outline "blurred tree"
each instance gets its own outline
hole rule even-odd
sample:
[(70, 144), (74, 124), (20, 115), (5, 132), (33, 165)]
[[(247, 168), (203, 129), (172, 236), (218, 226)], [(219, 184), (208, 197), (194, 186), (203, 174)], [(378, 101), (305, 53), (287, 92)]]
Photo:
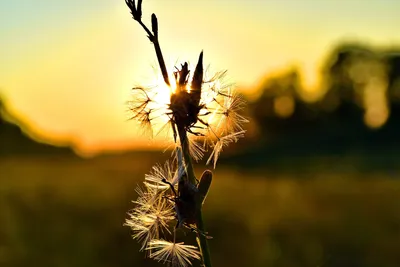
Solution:
[(392, 102), (400, 102), (400, 50), (392, 50), (394, 51), (389, 51), (385, 53), (384, 52), (383, 58), (386, 63), (388, 67), (388, 82), (389, 92), (388, 94)]
[(5, 123), (2, 115), (4, 111), (3, 112), (4, 108), (4, 104), (2, 99), (0, 96), (0, 131)]
[(55, 146), (34, 140), (29, 130), (25, 125), (9, 112), (5, 104), (5, 101), (0, 96), (0, 156), (7, 156), (29, 154), (39, 155), (42, 154), (47, 155), (66, 154), (70, 155), (73, 154), (72, 150), (68, 145), (62, 146)]
[(321, 77), (321, 85), (325, 93), (320, 99), (314, 102), (307, 102), (302, 96), (301, 78), (296, 68), (291, 68), (275, 76), (266, 78), (260, 86), (261, 94), (259, 98), (251, 102), (248, 108), (253, 120), (258, 126), (259, 134), (256, 138), (257, 157), (268, 154), (281, 155), (295, 154), (299, 155), (329, 153), (335, 153), (344, 154), (348, 151), (362, 151), (373, 154), (386, 152), (385, 148), (393, 148), (397, 146), (397, 137), (400, 132), (400, 101), (400, 54), (393, 51), (384, 53), (361, 44), (341, 44), (332, 51), (325, 63)]

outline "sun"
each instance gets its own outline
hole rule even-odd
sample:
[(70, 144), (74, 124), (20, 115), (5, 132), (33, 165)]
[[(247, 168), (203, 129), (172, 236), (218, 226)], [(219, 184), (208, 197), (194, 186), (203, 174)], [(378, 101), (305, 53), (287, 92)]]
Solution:
[[(155, 83), (157, 88), (156, 90), (156, 94), (154, 97), (155, 102), (159, 103), (161, 105), (170, 105), (170, 101), (171, 95), (175, 94), (176, 92), (176, 82), (171, 82), (170, 86), (166, 84), (162, 76), (161, 75), (157, 75), (157, 79), (154, 81), (154, 85)], [(175, 77), (171, 75), (169, 75), (169, 80), (171, 81), (175, 81)], [(191, 89), (187, 88), (188, 92)]]
[(173, 92), (173, 89), (169, 86), (164, 83), (161, 83), (158, 87), (157, 85), (157, 90), (155, 93), (154, 98), (154, 102), (158, 104), (156, 105), (163, 106), (168, 106), (170, 103), (170, 99)]

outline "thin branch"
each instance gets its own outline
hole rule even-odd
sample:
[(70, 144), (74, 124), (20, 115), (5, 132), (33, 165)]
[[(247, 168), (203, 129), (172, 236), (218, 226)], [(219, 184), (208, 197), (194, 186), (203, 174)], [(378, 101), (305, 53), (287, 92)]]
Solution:
[[(204, 175), (204, 180), (202, 185), (199, 184), (201, 192), (197, 201), (196, 212), (196, 228), (198, 229), (197, 236), (197, 240), (202, 256), (203, 266), (208, 267), (212, 267), (211, 258), (208, 243), (207, 237), (200, 233), (205, 233), (205, 227), (202, 216), (202, 205), (210, 186), (212, 178), (212, 172), (206, 172), (202, 177), (202, 179)], [(184, 157), (188, 179), (191, 184), (196, 184), (196, 179), (189, 150), (189, 145), (186, 132), (184, 129), (178, 129), (178, 130), (182, 151)]]
[(159, 64), (165, 83), (169, 86), (170, 84), (169, 78), (165, 63), (160, 46), (158, 39), (158, 23), (156, 15), (153, 13), (151, 17), (152, 27), (153, 34), (141, 20), (142, 14), (142, 0), (138, 0), (137, 8), (134, 0), (125, 0), (126, 3), (130, 10), (134, 20), (135, 20), (140, 24), (147, 34), (150, 41), (153, 43)]
[(149, 40), (153, 43), (154, 43), (155, 36), (154, 38), (154, 36), (143, 22), (141, 20), (137, 22), (141, 25), (148, 35)]

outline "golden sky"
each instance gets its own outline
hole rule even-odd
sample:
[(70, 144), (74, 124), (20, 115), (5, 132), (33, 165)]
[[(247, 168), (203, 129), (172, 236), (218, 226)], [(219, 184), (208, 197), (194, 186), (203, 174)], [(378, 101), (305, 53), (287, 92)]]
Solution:
[[(128, 145), (145, 148), (155, 144), (139, 134), (139, 129), (133, 121), (126, 121), (129, 116), (125, 102), (130, 100), (130, 88), (135, 85), (149, 85), (157, 80), (153, 67), (158, 66), (153, 48), (141, 27), (133, 20), (123, 0), (74, 0), (66, 1), (5, 0), (0, 2), (0, 93), (13, 113), (20, 117), (41, 136), (55, 140), (71, 137), (78, 148), (89, 153), (106, 148), (120, 148)], [(323, 0), (247, 0), (194, 1), (172, 0), (143, 0), (143, 21), (150, 27), (150, 15), (154, 12), (158, 15), (161, 47), (168, 66), (187, 61), (195, 63), (201, 50), (204, 50), (204, 64), (210, 65), (211, 71), (228, 70), (229, 81), (250, 92), (266, 74), (294, 64), (304, 70), (305, 83), (312, 89), (315, 85), (319, 65), (334, 44), (344, 40), (357, 40), (379, 46), (400, 45), (400, 35), (398, 31), (400, 0)]]

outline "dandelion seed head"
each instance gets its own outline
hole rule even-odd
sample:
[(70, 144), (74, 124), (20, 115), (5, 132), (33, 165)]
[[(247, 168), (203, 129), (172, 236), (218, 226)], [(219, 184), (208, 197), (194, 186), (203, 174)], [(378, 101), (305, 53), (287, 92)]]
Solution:
[[(243, 131), (243, 125), (248, 120), (240, 114), (243, 108), (244, 101), (239, 95), (235, 93), (232, 85), (225, 83), (226, 71), (218, 72), (209, 78), (206, 72), (203, 78), (202, 61), (202, 52), (194, 70), (186, 62), (173, 72), (175, 83), (171, 82), (171, 86), (167, 86), (159, 74), (158, 79), (159, 85), (150, 87), (138, 87), (133, 90), (135, 99), (131, 104), (132, 118), (138, 120), (145, 132), (152, 136), (164, 135), (170, 141), (179, 142), (177, 136), (182, 131), (186, 131), (191, 155), (196, 160), (202, 159), (208, 148), (212, 148), (214, 161), (218, 159), (218, 154), (221, 150), (221, 146), (217, 139), (228, 140), (230, 136), (240, 136), (244, 134), (234, 135)], [(214, 145), (220, 145), (215, 150)], [(203, 140), (202, 145), (199, 143)]]

